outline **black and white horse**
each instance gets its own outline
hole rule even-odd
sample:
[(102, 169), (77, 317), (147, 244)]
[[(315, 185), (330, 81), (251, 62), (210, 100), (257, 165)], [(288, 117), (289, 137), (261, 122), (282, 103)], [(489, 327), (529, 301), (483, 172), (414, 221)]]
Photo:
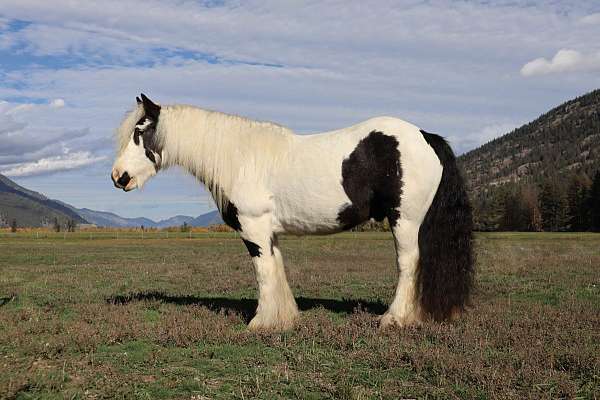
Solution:
[(312, 135), (295, 135), (290, 129), (268, 122), (261, 122), (184, 105), (159, 106), (142, 94), (135, 109), (128, 114), (117, 131), (118, 153), (111, 175), (115, 186), (127, 191), (139, 188), (160, 170), (175, 165), (181, 166), (201, 181), (211, 193), (226, 223), (239, 233), (252, 258), (259, 287), (258, 308), (248, 327), (255, 329), (288, 329), (300, 314), (287, 281), (277, 237), (280, 233), (304, 234), (326, 234), (346, 230), (372, 218), (378, 221), (387, 218), (394, 237), (397, 256), (398, 281), (395, 296), (388, 310), (381, 318), (381, 326), (418, 324), (427, 318), (443, 321), (463, 311), (468, 301), (473, 279), (472, 234), (471, 209), (453, 151), (442, 137), (428, 133), (405, 121), (390, 117), (377, 117), (343, 129)]

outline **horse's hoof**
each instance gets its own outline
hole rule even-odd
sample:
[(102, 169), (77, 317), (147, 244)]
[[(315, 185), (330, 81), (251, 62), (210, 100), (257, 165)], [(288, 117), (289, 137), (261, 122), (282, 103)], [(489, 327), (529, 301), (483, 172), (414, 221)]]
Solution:
[(266, 318), (260, 315), (256, 315), (250, 322), (248, 325), (248, 329), (252, 331), (267, 331), (276, 332), (285, 331), (293, 329), (295, 325), (297, 320), (297, 316), (290, 318), (282, 319)]
[(400, 328), (417, 327), (422, 325), (422, 320), (414, 313), (410, 315), (406, 316), (402, 316), (394, 315), (390, 313), (386, 313), (379, 318), (379, 329), (382, 330), (395, 327)]

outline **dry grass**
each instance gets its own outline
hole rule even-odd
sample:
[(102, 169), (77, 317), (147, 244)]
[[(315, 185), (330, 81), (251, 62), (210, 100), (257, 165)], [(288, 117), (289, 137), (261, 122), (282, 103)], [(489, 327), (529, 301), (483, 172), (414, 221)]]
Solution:
[(598, 398), (600, 394), (600, 235), (502, 234), (479, 235), (477, 248), (479, 271), (473, 309), (459, 321), (449, 324), (427, 324), (419, 329), (377, 331), (377, 313), (383, 312), (395, 289), (393, 244), (387, 234), (362, 233), (320, 238), (281, 240), (288, 267), (289, 280), (304, 312), (296, 330), (282, 334), (254, 334), (244, 328), (256, 305), (254, 280), (249, 259), (241, 242), (225, 235), (216, 238), (135, 240), (127, 239), (86, 240), (85, 236), (34, 240), (30, 236), (0, 238), (0, 398), (15, 399), (46, 398), (175, 398), (188, 399), (311, 398), (374, 399), (421, 398)]

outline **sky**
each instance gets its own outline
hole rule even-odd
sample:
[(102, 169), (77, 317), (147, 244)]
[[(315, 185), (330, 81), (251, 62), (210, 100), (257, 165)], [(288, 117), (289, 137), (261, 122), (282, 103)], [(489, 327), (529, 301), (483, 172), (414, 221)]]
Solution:
[(286, 125), (301, 135), (340, 128), (377, 115), (393, 115), (446, 137), (459, 155), (532, 120), (562, 102), (600, 87), (600, 4), (597, 0), (363, 1), (340, 0), (296, 1), (218, 1), (114, 0), (92, 1), (58, 0), (0, 0), (0, 172), (28, 188), (79, 207), (115, 212), (126, 217), (166, 218), (179, 214), (196, 216), (215, 208), (213, 201), (196, 180), (177, 168), (162, 172), (142, 189), (127, 193), (113, 189), (109, 176), (115, 152), (114, 131), (127, 111), (135, 105), (135, 96), (142, 92), (160, 104), (183, 103)]

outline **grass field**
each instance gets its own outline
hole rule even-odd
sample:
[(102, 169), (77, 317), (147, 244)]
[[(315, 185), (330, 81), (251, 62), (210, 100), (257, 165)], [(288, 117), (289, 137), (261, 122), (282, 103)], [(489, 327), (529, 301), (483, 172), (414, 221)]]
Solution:
[(388, 234), (346, 234), (329, 237), (284, 238), (280, 241), (286, 260), (289, 280), (303, 313), (297, 328), (288, 333), (260, 334), (245, 331), (245, 325), (256, 306), (256, 291), (251, 262), (242, 243), (230, 234), (195, 235), (190, 238), (90, 236), (77, 234), (41, 236), (4, 234), (0, 239), (0, 399), (56, 398), (83, 399), (242, 399), (261, 398), (334, 399), (463, 398), (467, 399), (568, 398), (596, 399), (600, 397), (600, 234), (477, 234), (478, 277), (473, 309), (459, 321), (448, 324), (428, 323), (417, 329), (377, 331), (377, 316), (392, 298), (395, 276), (393, 244)]

